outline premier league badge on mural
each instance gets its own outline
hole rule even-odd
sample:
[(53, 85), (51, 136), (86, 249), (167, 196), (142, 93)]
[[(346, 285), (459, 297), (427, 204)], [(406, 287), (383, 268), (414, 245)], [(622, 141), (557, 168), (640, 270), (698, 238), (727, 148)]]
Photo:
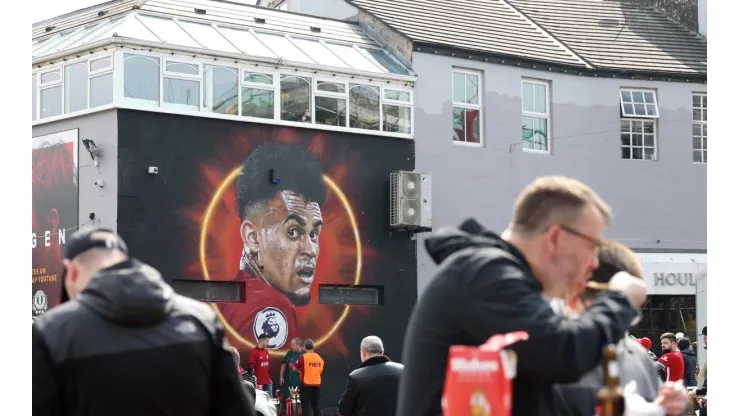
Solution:
[(263, 334), (267, 335), (270, 339), (268, 344), (268, 348), (273, 349), (281, 348), (287, 340), (288, 336), (288, 325), (285, 315), (279, 309), (268, 307), (257, 313), (254, 320), (254, 335), (256, 339)]
[(33, 299), (33, 312), (38, 315), (43, 314), (46, 310), (48, 306), (48, 301), (46, 293), (42, 289), (35, 292)]

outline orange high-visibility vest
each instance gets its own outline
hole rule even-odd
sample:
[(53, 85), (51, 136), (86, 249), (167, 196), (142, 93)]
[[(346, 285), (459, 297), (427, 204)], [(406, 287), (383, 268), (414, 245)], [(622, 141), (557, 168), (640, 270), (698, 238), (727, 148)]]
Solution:
[(304, 362), (302, 376), (302, 381), (305, 386), (321, 386), (321, 377), (324, 366), (324, 361), (317, 353), (311, 352), (307, 352), (302, 357)]

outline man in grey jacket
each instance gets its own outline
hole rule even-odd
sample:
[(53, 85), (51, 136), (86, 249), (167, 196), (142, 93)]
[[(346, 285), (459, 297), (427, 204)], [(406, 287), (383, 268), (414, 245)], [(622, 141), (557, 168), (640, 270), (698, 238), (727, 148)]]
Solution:
[[(632, 403), (647, 415), (658, 414), (677, 415), (685, 410), (687, 394), (684, 386), (673, 383), (663, 385), (645, 348), (634, 337), (626, 336), (616, 344), (620, 380), (627, 396), (628, 406)], [(572, 296), (563, 308), (563, 313), (575, 319), (591, 305), (597, 293), (616, 273), (625, 272), (643, 279), (639, 260), (629, 248), (617, 242), (610, 241), (602, 244), (599, 250), (599, 266), (593, 273), (585, 289)], [(592, 416), (595, 408), (595, 395), (603, 383), (603, 372), (601, 366), (597, 366), (593, 371), (585, 375), (578, 383), (558, 386), (557, 403), (561, 415)]]

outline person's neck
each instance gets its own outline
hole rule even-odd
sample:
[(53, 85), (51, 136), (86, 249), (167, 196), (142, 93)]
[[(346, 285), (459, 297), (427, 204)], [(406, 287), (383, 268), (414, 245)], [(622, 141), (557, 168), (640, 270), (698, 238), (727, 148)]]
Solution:
[(558, 298), (561, 294), (550, 291), (540, 277), (544, 275), (542, 268), (537, 260), (538, 256), (538, 250), (532, 241), (532, 240), (521, 235), (508, 228), (501, 234), (501, 238), (516, 248), (524, 257), (532, 271), (535, 279), (538, 281), (543, 288), (542, 295), (550, 299)]
[(363, 362), (366, 361), (367, 361), (373, 358), (382, 356), (384, 354), (368, 354)]

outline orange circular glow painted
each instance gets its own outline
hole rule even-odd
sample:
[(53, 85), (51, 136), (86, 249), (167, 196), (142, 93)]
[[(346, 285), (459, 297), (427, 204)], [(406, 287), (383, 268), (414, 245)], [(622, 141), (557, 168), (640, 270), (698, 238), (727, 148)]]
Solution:
[[(221, 199), (226, 191), (233, 183), (241, 171), (241, 166), (231, 172), (223, 181), (214, 194), (204, 213), (200, 239), (199, 254), (202, 272), (205, 280), (210, 280), (206, 257), (206, 245), (208, 230), (215, 206)], [(360, 284), (362, 264), (362, 245), (359, 230), (352, 207), (340, 187), (328, 175), (323, 175), (323, 180), (338, 198), (347, 213), (355, 242), (357, 260), (354, 281), (354, 285)], [(211, 306), (230, 335), (247, 347), (254, 347), (253, 343), (240, 335), (223, 316), (217, 304), (211, 302)], [(350, 306), (346, 304), (341, 314), (330, 329), (315, 342), (315, 346), (318, 347), (325, 342), (340, 328), (350, 311)], [(285, 356), (285, 351), (275, 350), (270, 353), (276, 356)]]

